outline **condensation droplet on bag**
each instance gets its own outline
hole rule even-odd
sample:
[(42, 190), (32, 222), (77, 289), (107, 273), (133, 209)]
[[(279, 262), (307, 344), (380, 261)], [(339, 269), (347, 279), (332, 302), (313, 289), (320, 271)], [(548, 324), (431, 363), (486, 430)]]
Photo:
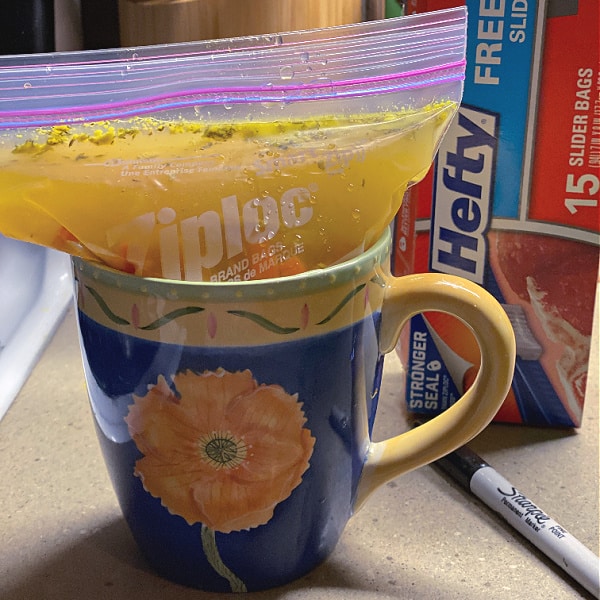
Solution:
[(291, 66), (287, 65), (280, 68), (280, 76), (282, 80), (289, 80), (293, 78), (294, 74), (294, 70)]

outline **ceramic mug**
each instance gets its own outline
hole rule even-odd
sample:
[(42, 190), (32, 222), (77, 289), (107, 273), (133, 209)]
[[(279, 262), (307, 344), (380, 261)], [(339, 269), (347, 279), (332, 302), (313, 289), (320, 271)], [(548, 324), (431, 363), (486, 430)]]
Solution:
[[(510, 385), (515, 354), (512, 329), (503, 310), (485, 290), (467, 281), (449, 275), (423, 274), (393, 279), (387, 268), (391, 237), (386, 233), (377, 244), (359, 257), (339, 265), (294, 276), (250, 282), (198, 283), (139, 278), (74, 258), (79, 331), (88, 390), (101, 446), (124, 516), (142, 552), (157, 572), (172, 580), (208, 591), (251, 591), (275, 587), (300, 577), (322, 562), (332, 552), (348, 520), (374, 489), (396, 476), (433, 461), (471, 439), (490, 422), (502, 402)], [(376, 444), (370, 438), (376, 411), (384, 354), (393, 349), (403, 324), (416, 312), (438, 310), (453, 313), (471, 326), (481, 348), (481, 367), (474, 385), (446, 412), (420, 427)]]

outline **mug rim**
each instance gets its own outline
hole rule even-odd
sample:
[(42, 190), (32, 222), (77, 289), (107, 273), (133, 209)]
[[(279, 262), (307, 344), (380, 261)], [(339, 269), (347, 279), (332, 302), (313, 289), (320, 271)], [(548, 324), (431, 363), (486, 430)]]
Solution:
[(383, 262), (389, 255), (391, 248), (391, 236), (390, 227), (386, 227), (384, 232), (373, 246), (359, 255), (348, 260), (325, 268), (313, 269), (298, 274), (274, 278), (243, 281), (225, 281), (221, 282), (172, 280), (153, 277), (143, 277), (123, 272), (102, 264), (89, 261), (77, 256), (71, 256), (75, 278), (79, 272), (87, 277), (122, 290), (135, 293), (150, 294), (168, 299), (200, 298), (205, 299), (230, 301), (234, 298), (261, 298), (294, 296), (332, 289), (371, 272), (374, 266)]

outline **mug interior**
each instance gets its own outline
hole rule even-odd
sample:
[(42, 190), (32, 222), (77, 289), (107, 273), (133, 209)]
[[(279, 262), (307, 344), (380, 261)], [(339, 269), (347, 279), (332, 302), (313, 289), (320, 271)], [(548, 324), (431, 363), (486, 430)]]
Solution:
[(372, 271), (373, 267), (378, 264), (383, 264), (389, 255), (391, 244), (391, 232), (387, 227), (385, 232), (373, 246), (359, 255), (344, 262), (320, 269), (315, 269), (294, 275), (260, 280), (215, 282), (209, 281), (184, 281), (156, 278), (146, 278), (122, 272), (98, 263), (93, 263), (78, 257), (72, 257), (75, 271), (114, 287), (130, 292), (145, 294), (149, 293), (171, 299), (201, 298), (205, 300), (225, 300), (233, 298), (257, 299), (270, 298), (276, 295), (281, 298), (316, 292), (346, 283)]

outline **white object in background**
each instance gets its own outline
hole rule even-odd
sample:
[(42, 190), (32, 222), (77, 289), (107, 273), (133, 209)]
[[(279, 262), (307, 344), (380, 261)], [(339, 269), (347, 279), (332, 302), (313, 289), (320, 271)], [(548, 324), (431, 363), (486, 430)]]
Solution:
[(69, 256), (59, 252), (34, 245), (13, 240), (0, 236), (0, 421), (17, 395), (64, 315), (72, 297), (72, 282)]

